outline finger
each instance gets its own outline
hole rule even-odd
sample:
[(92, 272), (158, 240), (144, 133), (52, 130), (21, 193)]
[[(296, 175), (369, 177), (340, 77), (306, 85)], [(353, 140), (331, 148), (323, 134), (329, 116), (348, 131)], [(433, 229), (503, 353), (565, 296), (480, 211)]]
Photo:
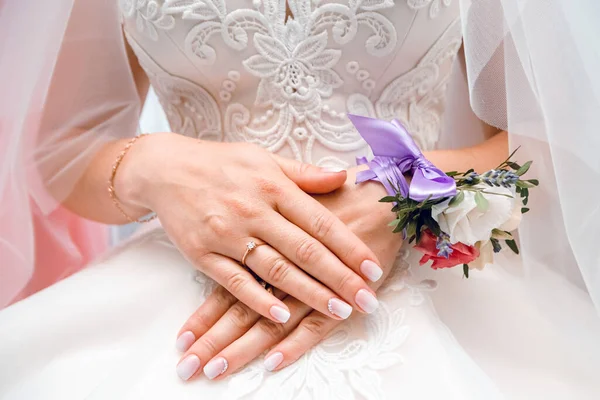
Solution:
[(180, 330), (177, 336), (176, 345), (176, 349), (181, 352), (187, 351), (195, 341), (207, 332), (227, 311), (232, 305), (238, 301), (234, 296), (221, 286), (218, 286), (206, 300), (189, 318)]
[(323, 168), (278, 156), (273, 154), (272, 156), (278, 164), (285, 175), (296, 184), (299, 188), (308, 193), (319, 194), (329, 193), (341, 187), (345, 182), (347, 178), (347, 173), (344, 169), (330, 168)]
[[(268, 245), (260, 245), (250, 252), (246, 258), (246, 263), (260, 278), (298, 299), (312, 308), (336, 319), (347, 319), (352, 311), (352, 306), (341, 300), (334, 292), (299, 268), (280, 253)], [(237, 245), (239, 249), (241, 243)]]
[[(205, 333), (198, 338), (185, 353), (178, 364), (176, 370), (180, 378), (187, 381), (195, 377), (201, 373), (202, 362), (206, 362), (212, 358), (220, 351), (240, 337), (246, 332), (258, 321), (261, 316), (247, 306), (240, 302), (235, 302)], [(286, 296), (282, 291), (276, 291), (277, 298), (282, 298)], [(221, 367), (226, 369), (226, 363)], [(270, 322), (274, 324), (281, 325), (277, 323)]]
[(303, 317), (311, 312), (311, 308), (290, 296), (284, 300), (294, 315), (287, 324), (276, 324), (266, 319), (262, 318), (243, 335), (217, 354), (213, 359), (208, 362), (204, 368), (205, 375), (210, 379), (221, 379), (238, 370), (261, 355), (265, 351), (272, 346), (278, 343), (284, 338), (299, 324)]
[[(323, 284), (352, 306), (362, 312), (371, 313), (379, 306), (375, 294), (357, 273), (345, 265), (334, 255), (317, 239), (309, 235), (297, 226), (289, 222), (279, 214), (274, 213), (263, 221), (258, 234), (265, 241), (308, 274)], [(278, 270), (283, 269), (281, 265), (269, 267), (278, 273), (270, 273), (271, 278), (281, 274)], [(294, 297), (293, 288), (278, 286)], [(308, 303), (317, 310), (323, 312), (322, 306), (313, 303)], [(347, 228), (340, 222), (341, 226), (345, 229)], [(331, 300), (327, 305), (331, 308)], [(332, 233), (336, 229), (330, 229)], [(303, 302), (306, 298), (300, 298)]]
[(199, 262), (203, 266), (203, 271), (238, 299), (249, 307), (263, 316), (278, 323), (285, 323), (290, 317), (289, 311), (283, 302), (264, 289), (248, 271), (238, 263), (231, 259), (218, 254), (211, 253), (203, 257)]
[[(329, 210), (315, 199), (302, 193), (292, 193), (282, 201), (277, 203), (277, 209), (285, 218), (303, 230), (330, 250), (339, 261), (336, 265), (345, 265), (361, 276), (372, 282), (379, 280), (383, 273), (376, 256), (372, 250), (345, 224)], [(314, 254), (302, 254), (305, 259)], [(327, 258), (333, 263), (332, 255)], [(291, 260), (297, 263), (302, 260)]]
[(267, 354), (264, 359), (265, 368), (270, 371), (275, 371), (286, 367), (298, 360), (300, 357), (322, 341), (331, 331), (341, 323), (341, 321), (336, 321), (325, 317), (320, 313), (313, 311), (301, 321), (299, 325)]

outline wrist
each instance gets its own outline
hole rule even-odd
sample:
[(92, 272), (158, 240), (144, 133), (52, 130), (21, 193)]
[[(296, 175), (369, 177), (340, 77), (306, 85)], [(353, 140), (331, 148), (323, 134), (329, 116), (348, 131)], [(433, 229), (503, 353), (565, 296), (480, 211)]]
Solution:
[[(163, 164), (154, 159), (157, 142), (164, 138), (159, 137), (169, 134), (152, 134), (139, 139), (131, 147), (121, 162), (115, 174), (114, 186), (118, 199), (128, 211), (139, 215), (147, 213), (152, 209), (151, 200), (152, 186), (160, 176), (156, 170), (157, 166)], [(121, 152), (128, 141), (125, 141), (120, 144), (117, 154)]]

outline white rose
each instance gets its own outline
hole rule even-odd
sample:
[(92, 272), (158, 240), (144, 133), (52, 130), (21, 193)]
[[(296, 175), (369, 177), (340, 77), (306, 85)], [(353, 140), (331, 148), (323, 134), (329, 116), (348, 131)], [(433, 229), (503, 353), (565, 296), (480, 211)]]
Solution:
[(464, 195), (463, 201), (452, 207), (448, 206), (450, 199), (432, 207), (432, 216), (438, 223), (442, 231), (449, 235), (451, 243), (461, 242), (467, 245), (474, 245), (479, 241), (484, 242), (488, 241), (491, 235), (491, 231), (496, 228), (504, 230), (514, 230), (521, 218), (515, 215), (520, 212), (520, 201), (517, 201), (514, 189), (509, 189), (501, 187), (490, 187), (484, 184), (480, 184), (475, 187), (483, 189), (489, 194), (483, 194), (488, 203), (488, 207), (483, 211), (477, 207), (474, 191), (463, 191)]

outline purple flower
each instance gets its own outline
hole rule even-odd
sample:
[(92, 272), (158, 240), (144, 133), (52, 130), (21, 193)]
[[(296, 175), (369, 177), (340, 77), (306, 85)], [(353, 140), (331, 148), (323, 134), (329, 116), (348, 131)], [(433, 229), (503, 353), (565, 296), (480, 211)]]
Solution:
[(447, 259), (448, 259), (451, 254), (453, 253), (453, 249), (451, 248), (450, 237), (449, 235), (443, 232), (437, 237), (436, 245), (436, 249), (438, 250), (437, 256), (439, 257), (443, 257)]

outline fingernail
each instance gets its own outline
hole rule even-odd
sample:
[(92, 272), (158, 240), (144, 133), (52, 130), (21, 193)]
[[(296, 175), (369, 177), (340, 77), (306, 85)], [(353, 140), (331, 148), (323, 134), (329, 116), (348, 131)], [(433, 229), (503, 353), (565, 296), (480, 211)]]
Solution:
[(369, 279), (370, 281), (375, 282), (381, 278), (383, 274), (383, 270), (374, 262), (370, 260), (366, 260), (361, 263), (360, 268), (361, 273)]
[(195, 341), (196, 340), (194, 334), (190, 331), (186, 331), (179, 336), (176, 341), (176, 349), (180, 352), (184, 352), (188, 350)]
[(378, 308), (379, 304), (377, 299), (370, 292), (365, 289), (362, 289), (357, 292), (355, 299), (356, 303), (360, 306), (362, 310), (369, 314), (373, 312)]
[(337, 167), (324, 167), (322, 168), (321, 168), (323, 172), (330, 173), (338, 173), (344, 171), (345, 171), (345, 169)]
[(177, 365), (176, 370), (177, 374), (182, 380), (186, 381), (192, 377), (197, 371), (200, 367), (201, 363), (197, 355), (191, 354), (185, 358)]
[(290, 316), (290, 312), (283, 308), (275, 305), (270, 308), (270, 312), (271, 316), (279, 322), (284, 323), (285, 323), (289, 320)]
[(222, 357), (220, 357), (210, 361), (210, 362), (206, 364), (203, 370), (207, 378), (211, 380), (222, 374), (226, 371), (228, 367), (228, 363), (226, 359)]
[(276, 352), (265, 358), (264, 363), (265, 368), (269, 371), (273, 371), (275, 369), (280, 365), (283, 360), (283, 354), (280, 352)]
[(352, 311), (352, 307), (348, 304), (336, 298), (333, 298), (328, 301), (328, 308), (329, 312), (343, 319), (347, 319), (351, 315)]

